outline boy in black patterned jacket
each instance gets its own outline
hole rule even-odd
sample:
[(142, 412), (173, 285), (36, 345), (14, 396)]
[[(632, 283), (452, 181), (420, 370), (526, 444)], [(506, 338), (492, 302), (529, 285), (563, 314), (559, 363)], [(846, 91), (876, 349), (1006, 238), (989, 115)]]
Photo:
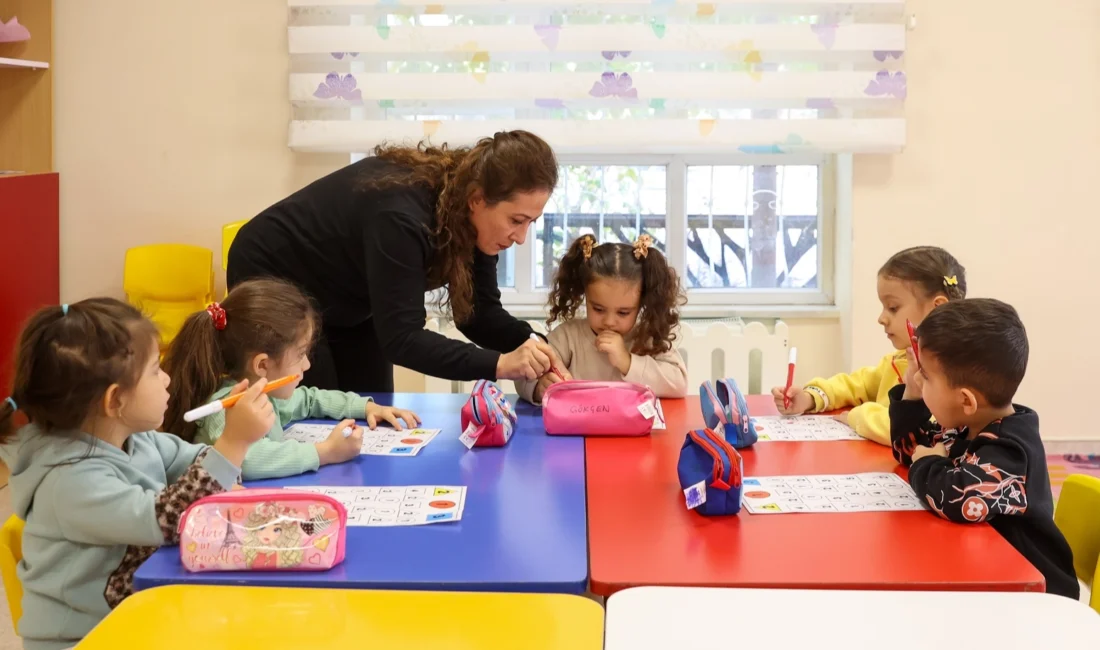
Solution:
[(917, 495), (939, 516), (957, 523), (988, 522), (1045, 576), (1047, 592), (1077, 599), (1079, 594), (1070, 547), (1053, 522), (1053, 501), (1037, 412), (1011, 401), (1025, 373), (1029, 350), (1025, 329), (1016, 311), (1007, 304), (992, 299), (969, 299), (947, 303), (934, 309), (917, 329), (917, 352), (910, 348), (906, 383), (891, 390), (890, 414), (892, 447), (896, 460), (909, 467), (909, 480)]

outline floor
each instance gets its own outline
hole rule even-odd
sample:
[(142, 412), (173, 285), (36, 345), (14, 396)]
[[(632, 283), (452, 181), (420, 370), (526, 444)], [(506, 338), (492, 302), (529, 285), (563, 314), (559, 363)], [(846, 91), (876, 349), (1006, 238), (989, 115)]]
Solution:
[[(1080, 451), (1088, 453), (1070, 453), (1059, 446), (1048, 444), (1048, 451), (1054, 449), (1061, 453), (1049, 454), (1047, 458), (1055, 499), (1060, 491), (1062, 483), (1068, 475), (1079, 473), (1100, 477), (1100, 446)], [(0, 650), (22, 650), (22, 645), (12, 628), (10, 613), (5, 597), (4, 605), (0, 607)], [(0, 522), (4, 521), (12, 514), (9, 489), (6, 485), (0, 489)]]
[(1072, 474), (1084, 474), (1100, 478), (1100, 454), (1048, 454), (1047, 461), (1051, 482), (1052, 491), (1056, 502), (1062, 485), (1066, 477)]

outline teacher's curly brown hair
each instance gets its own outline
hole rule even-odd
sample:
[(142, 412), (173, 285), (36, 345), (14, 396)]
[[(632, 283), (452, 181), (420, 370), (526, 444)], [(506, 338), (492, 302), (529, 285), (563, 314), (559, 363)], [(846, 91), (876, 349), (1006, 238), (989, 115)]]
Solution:
[[(644, 233), (634, 244), (608, 243), (597, 245), (593, 235), (587, 234), (575, 239), (560, 262), (550, 294), (548, 326), (556, 321), (568, 321), (574, 318), (582, 304), (586, 304), (588, 321), (593, 330), (612, 329), (626, 336), (633, 354), (652, 356), (671, 350), (679, 317), (679, 307), (687, 302), (676, 272), (661, 252), (654, 247), (652, 238)], [(593, 304), (592, 288), (595, 283), (608, 280), (624, 282), (627, 290), (619, 293), (624, 297), (632, 292), (638, 294), (631, 310), (624, 301), (619, 307), (620, 314), (612, 314), (603, 304)]]
[(558, 182), (558, 164), (551, 146), (530, 132), (516, 130), (499, 133), (479, 141), (472, 147), (433, 146), (423, 142), (417, 146), (381, 145), (374, 150), (375, 156), (400, 166), (400, 171), (365, 183), (364, 189), (375, 190), (398, 186), (423, 186), (437, 193), (436, 222), (431, 238), (435, 253), (428, 274), (431, 287), (447, 286), (446, 297), (441, 297), (439, 307), (450, 314), (457, 324), (467, 322), (473, 314), (474, 291), (471, 271), (476, 248), (488, 255), (496, 255), (515, 243), (523, 244), (528, 226), (537, 219)]

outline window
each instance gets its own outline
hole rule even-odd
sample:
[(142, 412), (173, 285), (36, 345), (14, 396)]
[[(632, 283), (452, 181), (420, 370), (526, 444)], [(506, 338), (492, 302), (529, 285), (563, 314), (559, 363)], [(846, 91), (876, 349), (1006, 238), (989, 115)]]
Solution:
[(673, 156), (645, 158), (564, 158), (559, 183), (540, 220), (531, 226), (525, 244), (508, 249), (500, 258), (498, 276), (505, 304), (535, 307), (544, 304), (559, 260), (575, 238), (590, 232), (601, 242), (632, 242), (642, 233), (649, 234), (678, 270), (692, 306), (724, 314), (749, 305), (825, 305), (833, 303), (832, 249), (829, 236), (833, 221), (830, 165), (825, 157), (750, 157), (720, 160)]

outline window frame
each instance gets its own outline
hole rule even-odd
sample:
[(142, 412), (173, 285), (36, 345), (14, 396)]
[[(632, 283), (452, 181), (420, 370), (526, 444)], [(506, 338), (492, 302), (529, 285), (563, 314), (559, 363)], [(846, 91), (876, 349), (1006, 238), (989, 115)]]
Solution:
[[(821, 258), (820, 285), (817, 289), (692, 289), (688, 291), (689, 303), (680, 309), (685, 318), (773, 318), (781, 316), (840, 319), (842, 330), (851, 328), (844, 315), (850, 307), (852, 231), (851, 202), (853, 187), (852, 154), (713, 154), (709, 155), (593, 154), (559, 154), (559, 165), (664, 165), (668, 166), (666, 217), (671, 217), (677, 201), (683, 212), (682, 219), (667, 221), (668, 241), (684, 241), (682, 246), (668, 246), (668, 259), (677, 270), (684, 268), (687, 253), (686, 232), (686, 195), (687, 167), (695, 165), (799, 165), (812, 164), (820, 166), (819, 207), (821, 218), (818, 246)], [(515, 287), (499, 287), (502, 304), (517, 318), (545, 318), (548, 290), (534, 288), (534, 245), (525, 241), (524, 245), (515, 247)], [(430, 318), (443, 316), (436, 307), (435, 291), (425, 294), (425, 307)], [(367, 157), (365, 153), (350, 154), (351, 164)], [(843, 357), (850, 358), (850, 345), (843, 345)]]
[[(710, 317), (743, 315), (748, 307), (791, 308), (799, 310), (836, 308), (836, 206), (837, 184), (835, 156), (820, 154), (746, 155), (639, 155), (561, 154), (558, 165), (625, 166), (665, 166), (667, 170), (666, 188), (667, 252), (670, 264), (681, 271), (685, 267), (687, 255), (686, 227), (687, 223), (687, 171), (690, 166), (811, 165), (819, 167), (819, 214), (818, 253), (820, 262), (819, 287), (811, 289), (783, 288), (754, 289), (750, 288), (686, 288), (689, 304), (685, 312), (704, 313)], [(526, 313), (540, 313), (548, 298), (548, 290), (534, 287), (535, 260), (534, 237), (532, 232), (523, 245), (513, 246), (515, 287), (500, 287), (503, 305)]]

